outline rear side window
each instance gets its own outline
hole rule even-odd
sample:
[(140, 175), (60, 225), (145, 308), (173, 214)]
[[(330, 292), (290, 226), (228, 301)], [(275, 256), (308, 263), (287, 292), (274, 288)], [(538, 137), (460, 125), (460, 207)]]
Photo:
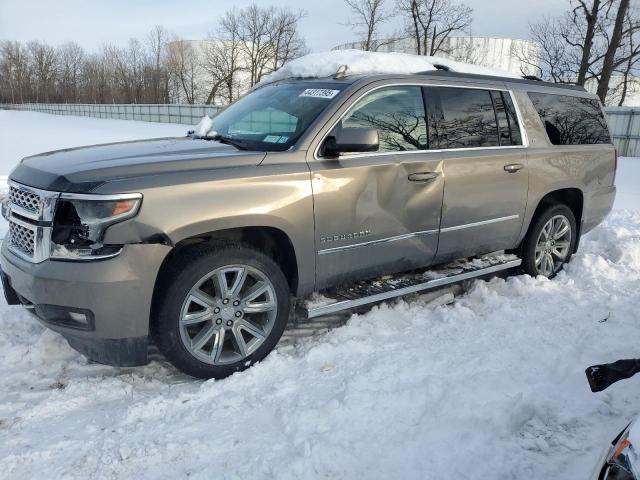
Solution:
[(442, 149), (484, 147), (500, 146), (498, 124), (491, 95), (488, 90), (445, 87), (425, 87), (425, 93), (427, 101), (429, 144), (431, 149)]
[(601, 109), (599, 102), (595, 99), (553, 94), (546, 94), (530, 92), (528, 94), (542, 121), (551, 143), (555, 145), (609, 144), (611, 141), (606, 122)]

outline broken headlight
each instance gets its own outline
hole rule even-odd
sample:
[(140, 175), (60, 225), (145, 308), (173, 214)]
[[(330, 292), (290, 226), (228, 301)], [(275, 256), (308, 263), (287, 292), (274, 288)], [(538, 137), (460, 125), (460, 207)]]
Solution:
[(633, 425), (626, 428), (615, 440), (607, 457), (607, 460), (600, 476), (602, 480), (638, 480), (638, 453), (631, 441), (630, 435)]
[(84, 195), (62, 194), (57, 203), (52, 232), (50, 254), (52, 259), (77, 260), (92, 260), (111, 257), (120, 253), (123, 245), (105, 245), (103, 241), (106, 229), (110, 226), (135, 216), (139, 209), (142, 197), (140, 194), (113, 195)]

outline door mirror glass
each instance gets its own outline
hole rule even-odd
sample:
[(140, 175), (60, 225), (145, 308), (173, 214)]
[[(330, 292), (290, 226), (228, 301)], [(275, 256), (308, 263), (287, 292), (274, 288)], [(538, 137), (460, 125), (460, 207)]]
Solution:
[(327, 137), (323, 145), (322, 152), (322, 156), (334, 157), (344, 153), (350, 153), (371, 152), (379, 150), (379, 141), (378, 130), (373, 128), (341, 128), (336, 130), (333, 134)]

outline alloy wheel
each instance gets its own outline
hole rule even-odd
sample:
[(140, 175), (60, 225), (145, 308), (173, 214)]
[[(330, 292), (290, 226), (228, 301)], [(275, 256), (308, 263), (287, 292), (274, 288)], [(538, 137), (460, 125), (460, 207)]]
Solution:
[(277, 305), (275, 289), (272, 283), (264, 273), (253, 267), (246, 265), (230, 265), (218, 268), (201, 278), (189, 291), (182, 305), (179, 321), (180, 334), (183, 345), (194, 357), (207, 364), (218, 365), (230, 364), (243, 360), (257, 350), (268, 337), (274, 325), (277, 313)]
[(568, 219), (563, 215), (555, 215), (545, 223), (537, 239), (535, 251), (535, 265), (539, 274), (544, 276), (549, 277), (558, 272), (568, 257), (570, 252), (571, 240), (571, 225)]

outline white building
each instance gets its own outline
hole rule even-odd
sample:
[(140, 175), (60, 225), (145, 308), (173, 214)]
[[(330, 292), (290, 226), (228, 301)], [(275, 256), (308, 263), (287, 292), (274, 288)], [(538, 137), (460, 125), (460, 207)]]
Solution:
[[(492, 68), (502, 69), (518, 75), (535, 75), (534, 69), (522, 62), (520, 58), (537, 58), (540, 47), (538, 43), (526, 40), (503, 38), (481, 37), (450, 37), (444, 40), (441, 50), (435, 55), (442, 57)], [(377, 41), (377, 52), (397, 52), (413, 54), (416, 52), (415, 39), (407, 37), (394, 39), (383, 39)], [(351, 49), (362, 49), (365, 42), (354, 42), (334, 47), (334, 50)]]

